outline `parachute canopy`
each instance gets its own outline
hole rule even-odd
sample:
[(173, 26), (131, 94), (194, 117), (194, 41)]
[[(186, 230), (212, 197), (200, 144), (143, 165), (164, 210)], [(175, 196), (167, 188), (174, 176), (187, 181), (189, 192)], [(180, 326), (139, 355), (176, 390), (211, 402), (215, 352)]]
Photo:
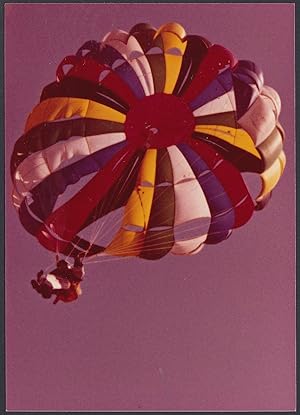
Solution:
[[(16, 143), (11, 160), (11, 173), (14, 185), (13, 200), (23, 226), (47, 249), (71, 256), (86, 255), (136, 256), (149, 259), (159, 259), (168, 253), (179, 254), (195, 254), (206, 244), (216, 244), (226, 239), (234, 229), (243, 225), (250, 219), (254, 211), (264, 207), (283, 172), (285, 164), (283, 145), (284, 132), (278, 121), (281, 106), (279, 96), (272, 88), (265, 86), (262, 72), (253, 62), (237, 59), (229, 50), (200, 36), (186, 34), (184, 28), (176, 23), (168, 23), (157, 29), (147, 24), (138, 24), (128, 32), (117, 30), (107, 34), (102, 41), (88, 41), (74, 55), (66, 56), (58, 67), (56, 80), (43, 89), (39, 103), (32, 111), (27, 120), (24, 133)], [(102, 233), (100, 228), (95, 237), (88, 239), (82, 237), (83, 230), (121, 208), (122, 217), (110, 239), (105, 245), (100, 244)], [(261, 192), (252, 198), (242, 175), (246, 172), (255, 173), (261, 180)]]

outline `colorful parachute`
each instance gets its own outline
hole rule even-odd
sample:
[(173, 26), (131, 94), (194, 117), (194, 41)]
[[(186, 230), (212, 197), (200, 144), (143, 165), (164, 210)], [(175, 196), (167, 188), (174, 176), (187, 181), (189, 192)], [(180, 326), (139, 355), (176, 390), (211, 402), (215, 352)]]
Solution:
[[(168, 23), (157, 30), (147, 24), (137, 24), (128, 32), (117, 30), (107, 34), (101, 42), (88, 41), (73, 55), (65, 57), (57, 70), (57, 80), (43, 88), (40, 102), (28, 117), (24, 133), (16, 143), (11, 160), (11, 172), (14, 184), (13, 201), (22, 224), (46, 249), (72, 256), (83, 254), (88, 257), (97, 255), (134, 256), (150, 259), (159, 259), (168, 253), (179, 254), (193, 254), (199, 252), (204, 244), (216, 244), (226, 239), (234, 229), (245, 224), (254, 212), (264, 207), (283, 172), (285, 164), (283, 145), (284, 132), (278, 121), (281, 106), (278, 94), (271, 88), (264, 85), (263, 74), (253, 62), (236, 59), (230, 51), (199, 36), (186, 34), (184, 28), (176, 23)], [(90, 239), (81, 236), (84, 229), (122, 208), (122, 219), (106, 245), (97, 242), (101, 237), (101, 229)], [(244, 172), (256, 173), (261, 179), (261, 191), (257, 197), (252, 198), (242, 176)]]

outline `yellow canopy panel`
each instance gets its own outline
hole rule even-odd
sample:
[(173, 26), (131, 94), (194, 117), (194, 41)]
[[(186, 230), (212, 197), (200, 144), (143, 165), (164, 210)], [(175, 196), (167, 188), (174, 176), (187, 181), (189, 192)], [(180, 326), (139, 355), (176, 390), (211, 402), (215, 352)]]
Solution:
[(125, 230), (121, 228), (117, 233), (113, 240), (105, 250), (105, 254), (120, 256), (138, 256), (143, 246), (145, 236), (144, 232), (137, 232)]
[[(149, 149), (145, 154), (139, 170), (139, 174), (135, 188), (131, 194), (126, 205), (121, 228), (116, 235), (110, 245), (106, 248), (106, 252), (111, 254), (113, 249), (113, 254), (116, 255), (122, 254), (123, 251), (126, 251), (125, 256), (132, 255), (138, 255), (139, 251), (142, 247), (144, 238), (144, 231), (148, 226), (153, 199), (156, 168), (157, 149)], [(129, 227), (137, 227), (139, 231), (130, 230)]]
[(196, 125), (194, 131), (209, 135), (214, 136), (229, 143), (250, 153), (254, 155), (261, 160), (261, 156), (255, 147), (254, 143), (250, 135), (246, 131), (242, 129), (238, 129), (231, 127), (219, 125)]
[(78, 116), (97, 119), (112, 121), (124, 123), (127, 116), (111, 108), (99, 103), (87, 99), (59, 97), (60, 98), (51, 98), (44, 101), (37, 105), (29, 116), (25, 128), (25, 132), (29, 131), (32, 128), (41, 123), (66, 118), (70, 118), (74, 116)]
[(262, 184), (262, 189), (260, 193), (256, 199), (257, 202), (261, 201), (265, 195), (269, 193), (274, 189), (283, 173), (285, 166), (286, 162), (286, 158), (284, 152), (282, 151), (278, 157), (272, 165), (259, 176), (261, 176)]
[(179, 38), (183, 39), (186, 35), (185, 29), (178, 23), (174, 22), (170, 22), (161, 26), (157, 31), (155, 35), (155, 37), (156, 37), (163, 32), (168, 32), (175, 33)]

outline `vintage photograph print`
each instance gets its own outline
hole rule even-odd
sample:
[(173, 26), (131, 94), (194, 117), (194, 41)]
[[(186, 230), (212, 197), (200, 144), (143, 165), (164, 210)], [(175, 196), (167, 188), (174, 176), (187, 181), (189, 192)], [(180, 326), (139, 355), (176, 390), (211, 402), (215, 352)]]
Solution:
[(295, 411), (296, 402), (295, 327), (295, 4), (212, 4), (83, 4), (10, 3), (5, 5), (5, 143), (6, 205), (5, 209), (6, 409), (10, 411), (183, 411)]

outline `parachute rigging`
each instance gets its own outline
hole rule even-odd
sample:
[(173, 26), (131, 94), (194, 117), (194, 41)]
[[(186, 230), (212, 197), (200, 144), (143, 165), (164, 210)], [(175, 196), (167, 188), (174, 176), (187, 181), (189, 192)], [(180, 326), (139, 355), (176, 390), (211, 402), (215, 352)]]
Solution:
[[(39, 103), (28, 117), (24, 133), (16, 143), (11, 160), (11, 174), (14, 185), (13, 200), (23, 227), (36, 238), (48, 250), (70, 257), (80, 256), (91, 263), (96, 258), (137, 257), (154, 260), (169, 254), (190, 255), (199, 252), (205, 244), (215, 244), (227, 239), (235, 228), (242, 226), (250, 219), (254, 211), (264, 208), (284, 171), (285, 159), (283, 148), (284, 132), (278, 121), (281, 107), (280, 99), (276, 91), (265, 85), (261, 70), (252, 62), (235, 58), (231, 52), (222, 46), (213, 44), (201, 36), (187, 35), (183, 27), (176, 23), (169, 23), (157, 29), (147, 24), (138, 24), (128, 32), (117, 30), (106, 35), (101, 42), (88, 41), (73, 55), (65, 57), (57, 69), (57, 79), (43, 89)], [(243, 177), (244, 171), (260, 176), (262, 190), (253, 199)]]

